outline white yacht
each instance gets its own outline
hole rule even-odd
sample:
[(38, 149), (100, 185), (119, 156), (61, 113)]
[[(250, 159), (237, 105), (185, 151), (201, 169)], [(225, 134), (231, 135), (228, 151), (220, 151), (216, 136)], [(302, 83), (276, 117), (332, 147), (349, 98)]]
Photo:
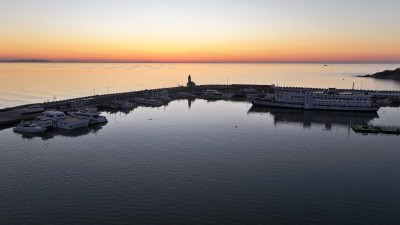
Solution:
[(39, 105), (31, 105), (26, 107), (22, 109), (21, 108), (21, 113), (25, 114), (34, 113), (39, 113), (44, 111), (45, 109)]
[(56, 123), (50, 118), (45, 117), (41, 116), (39, 116), (35, 118), (32, 122), (36, 124), (41, 127), (46, 128), (54, 128), (56, 127)]
[(136, 105), (136, 104), (131, 102), (127, 100), (116, 100), (115, 99), (114, 104), (119, 106), (120, 108), (125, 109), (130, 109), (135, 107)]
[(148, 106), (162, 106), (164, 103), (160, 100), (158, 100), (152, 97), (148, 98), (136, 98), (135, 101), (137, 104), (140, 104)]
[(202, 98), (220, 99), (223, 97), (223, 92), (222, 92), (215, 90), (208, 89), (204, 91), (203, 92), (201, 95)]
[(373, 103), (371, 96), (365, 94), (341, 93), (337, 93), (335, 88), (331, 88), (324, 92), (308, 90), (300, 92), (276, 92), (274, 98), (266, 99), (259, 99), (252, 101), (253, 105), (259, 106), (276, 107), (288, 108), (309, 109), (325, 110), (348, 111), (375, 111), (379, 110), (379, 106)]
[(89, 123), (90, 125), (103, 123), (107, 123), (108, 121), (106, 117), (105, 116), (101, 116), (99, 112), (98, 112), (96, 108), (85, 108), (87, 109), (82, 109), (68, 112), (68, 113), (70, 116), (79, 118), (84, 119), (89, 119)]
[(14, 132), (19, 132), (36, 133), (42, 133), (46, 131), (46, 128), (38, 126), (37, 124), (31, 122), (25, 121), (23, 121), (15, 127), (13, 129)]
[(56, 122), (57, 128), (66, 129), (70, 129), (68, 130), (75, 129), (85, 127), (87, 127), (89, 123), (89, 119), (83, 119), (74, 117), (66, 116), (63, 112), (50, 110), (46, 110), (48, 111), (43, 112), (42, 117), (48, 118), (52, 119), (55, 124)]

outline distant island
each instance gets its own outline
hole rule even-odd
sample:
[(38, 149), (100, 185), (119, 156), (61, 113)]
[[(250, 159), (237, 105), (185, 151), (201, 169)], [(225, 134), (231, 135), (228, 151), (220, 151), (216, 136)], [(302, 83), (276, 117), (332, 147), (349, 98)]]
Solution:
[(5, 63), (15, 63), (13, 62), (18, 63), (46, 63), (53, 62), (48, 60), (42, 59), (19, 59), (17, 60), (0, 60), (0, 62)]
[(386, 70), (382, 72), (380, 72), (370, 75), (361, 75), (358, 77), (369, 77), (379, 79), (385, 79), (396, 80), (400, 81), (400, 68), (398, 68), (394, 70)]

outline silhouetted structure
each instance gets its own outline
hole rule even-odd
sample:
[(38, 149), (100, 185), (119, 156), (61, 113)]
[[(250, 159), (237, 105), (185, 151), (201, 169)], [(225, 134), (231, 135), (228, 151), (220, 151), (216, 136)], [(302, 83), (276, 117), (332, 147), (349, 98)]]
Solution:
[(191, 77), (189, 73), (187, 85), (188, 88), (195, 87), (196, 85), (191, 79)]

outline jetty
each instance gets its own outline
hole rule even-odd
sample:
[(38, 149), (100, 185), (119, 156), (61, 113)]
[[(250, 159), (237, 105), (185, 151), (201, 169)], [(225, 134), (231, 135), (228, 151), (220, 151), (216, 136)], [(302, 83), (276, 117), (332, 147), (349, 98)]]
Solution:
[(351, 127), (355, 132), (360, 133), (375, 133), (394, 134), (400, 134), (400, 126), (392, 126), (376, 125), (364, 124), (362, 125), (351, 125)]
[[(139, 106), (158, 106), (167, 105), (170, 101), (174, 100), (200, 97), (205, 90), (211, 89), (226, 92), (236, 93), (238, 97), (242, 96), (240, 90), (248, 88), (253, 88), (260, 92), (268, 92), (272, 90), (273, 85), (249, 85), (243, 84), (221, 85), (212, 84), (210, 85), (200, 85), (191, 87), (183, 86), (165, 88), (149, 89), (138, 91), (116, 93), (99, 95), (88, 96), (77, 98), (39, 103), (23, 105), (19, 106), (0, 109), (0, 127), (9, 127), (14, 125), (23, 120), (30, 120), (38, 116), (38, 114), (23, 114), (22, 110), (29, 106), (38, 104), (46, 109), (54, 109), (60, 111), (66, 112), (74, 108), (93, 107), (106, 108), (117, 101), (125, 100), (135, 102)], [(152, 100), (158, 100), (158, 104), (151, 104)], [(169, 96), (167, 97), (165, 93)]]

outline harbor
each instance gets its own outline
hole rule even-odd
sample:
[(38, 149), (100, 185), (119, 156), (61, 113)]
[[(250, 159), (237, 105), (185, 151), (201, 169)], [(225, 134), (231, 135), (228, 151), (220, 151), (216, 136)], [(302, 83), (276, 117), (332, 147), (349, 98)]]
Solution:
[[(326, 90), (320, 88), (278, 87), (274, 85), (241, 84), (221, 85), (196, 85), (189, 74), (187, 84), (183, 86), (118, 93), (99, 95), (19, 106), (0, 110), (0, 127), (5, 128), (21, 123), (13, 130), (37, 132), (45, 131), (35, 126), (39, 123), (43, 123), (43, 118), (61, 117), (53, 120), (54, 127), (65, 129), (75, 129), (99, 123), (106, 123), (107, 119), (100, 115), (100, 111), (130, 111), (137, 107), (159, 107), (168, 105), (171, 101), (183, 99), (205, 99), (211, 101), (219, 100), (251, 102), (256, 107), (289, 108), (307, 110), (359, 111), (375, 112), (382, 106), (398, 106), (400, 102), (400, 91), (387, 91), (344, 89), (330, 88)], [(373, 133), (399, 134), (398, 127), (375, 126), (360, 124), (352, 124), (354, 132)], [(34, 119), (37, 121), (33, 124), (26, 122)], [(49, 126), (38, 125), (47, 129)], [(63, 117), (63, 122), (58, 121)]]
[[(383, 204), (390, 204), (389, 208), (395, 208), (399, 200), (396, 196), (399, 134), (355, 132), (350, 125), (386, 126), (399, 124), (398, 116), (400, 109), (397, 104), (400, 87), (386, 85), (368, 85), (366, 78), (356, 78), (364, 81), (363, 90), (359, 84), (352, 90), (353, 77), (337, 76), (337, 82), (310, 82), (306, 84), (286, 81), (291, 87), (275, 80), (261, 79), (272, 75), (261, 71), (256, 83), (252, 79), (240, 80), (230, 75), (231, 83), (222, 84), (223, 80), (205, 76), (203, 71), (194, 71), (192, 77), (196, 84), (187, 86), (188, 73), (172, 71), (180, 75), (166, 77), (169, 71), (152, 69), (151, 73), (160, 75), (148, 76), (147, 69), (134, 72), (128, 69), (124, 77), (113, 77), (117, 70), (103, 71), (116, 81), (110, 81), (93, 69), (91, 74), (83, 74), (79, 83), (57, 84), (54, 80), (37, 82), (35, 86), (28, 86), (20, 79), (21, 85), (3, 95), (3, 103), (0, 118), (16, 119), (0, 130), (0, 150), (3, 180), (7, 183), (2, 218), (11, 218), (9, 224), (26, 223), (12, 219), (16, 212), (28, 221), (38, 221), (57, 224), (62, 224), (63, 212), (67, 211), (87, 218), (94, 217), (91, 223), (98, 224), (97, 218), (118, 209), (118, 216), (130, 215), (133, 210), (141, 217), (154, 217), (153, 210), (161, 201), (166, 203), (159, 211), (164, 215), (174, 215), (175, 210), (170, 210), (170, 205), (176, 205), (180, 211), (192, 216), (192, 209), (186, 207), (191, 205), (201, 210), (217, 205), (220, 210), (225, 210), (227, 206), (236, 215), (241, 215), (243, 207), (249, 209), (249, 216), (245, 221), (252, 221), (253, 211), (262, 214), (275, 208), (285, 213), (292, 199), (300, 199), (301, 207), (292, 210), (312, 208), (312, 215), (319, 210), (324, 216), (332, 213), (329, 207), (336, 201), (341, 203), (340, 207), (361, 208), (371, 200), (378, 202), (378, 206), (366, 208), (362, 213), (367, 215)], [(337, 100), (333, 98), (367, 98), (363, 103), (371, 102), (380, 106), (378, 111), (367, 112), (257, 106), (253, 104), (256, 99), (264, 103), (288, 100), (289, 105), (293, 96), (303, 108), (300, 100), (306, 92), (317, 93), (321, 103), (330, 88), (337, 88), (328, 95), (326, 101), (336, 101), (357, 102), (357, 100)], [(90, 113), (94, 108), (109, 122), (93, 125), (85, 122), (81, 128), (74, 129), (54, 128), (50, 127), (43, 133), (13, 132), (21, 117), (27, 124), (47, 111), (58, 111), (69, 117)], [(141, 85), (137, 76), (143, 72), (144, 81), (153, 83), (146, 86)], [(68, 74), (61, 76), (45, 76), (47, 80), (54, 77), (61, 80), (71, 79)], [(45, 208), (40, 207), (47, 195), (54, 199), (45, 203)], [(79, 206), (90, 207), (100, 213), (91, 213)], [(327, 199), (325, 210), (321, 210), (321, 199)], [(384, 187), (380, 192), (373, 188), (378, 183)], [(245, 202), (244, 207), (231, 204), (236, 201)], [(118, 79), (123, 81), (125, 88), (117, 84)], [(189, 72), (196, 65), (185, 66)], [(343, 181), (350, 189), (343, 191)], [(207, 70), (214, 71), (214, 66), (206, 66)], [(360, 202), (360, 196), (371, 196)], [(375, 193), (388, 193), (387, 198)], [(30, 201), (25, 200), (31, 196), (38, 196)], [(331, 77), (321, 71), (321, 77)], [(287, 65), (276, 68), (284, 71)], [(54, 84), (54, 90), (49, 87), (48, 83)], [(225, 223), (232, 221), (230, 214)], [(277, 196), (284, 201), (274, 201)], [(84, 77), (97, 81), (92, 83)], [(251, 64), (248, 68), (260, 67)], [(57, 74), (58, 69), (48, 74)], [(39, 78), (34, 74), (28, 74), (34, 78)], [(291, 221), (300, 224), (305, 221)], [(254, 208), (255, 204), (263, 207)], [(353, 220), (361, 221), (361, 217)], [(219, 203), (215, 204), (216, 196)]]
[(0, 99), (0, 225), (125, 225), (130, 224), (147, 225), (233, 225), (254, 224), (293, 225), (373, 224), (398, 225), (400, 220), (400, 150), (400, 30), (399, 1), (306, 1), (36, 1), (2, 0), (1, 4)]

